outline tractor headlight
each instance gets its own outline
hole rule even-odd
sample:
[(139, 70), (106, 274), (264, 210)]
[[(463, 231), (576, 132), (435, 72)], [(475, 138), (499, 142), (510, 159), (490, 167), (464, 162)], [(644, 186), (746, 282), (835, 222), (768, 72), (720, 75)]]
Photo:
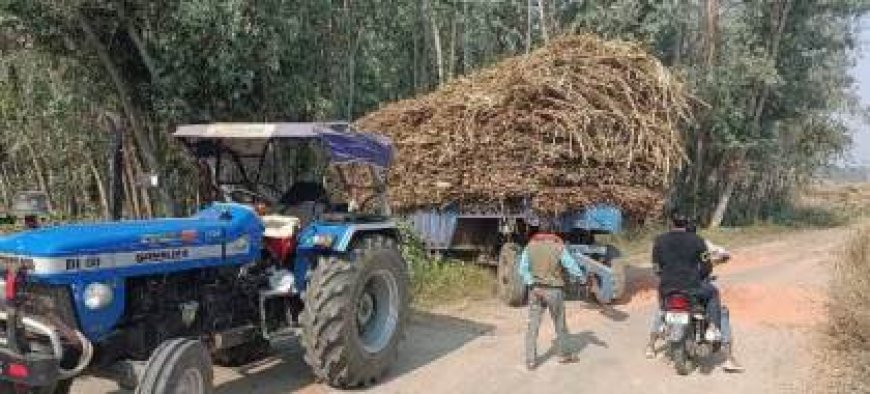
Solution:
[(89, 284), (85, 289), (84, 296), (84, 302), (87, 308), (94, 310), (102, 309), (110, 305), (113, 300), (113, 291), (112, 287), (104, 283), (97, 282)]
[(331, 247), (334, 241), (334, 237), (329, 234), (317, 234), (312, 237), (312, 245), (316, 247), (328, 248)]

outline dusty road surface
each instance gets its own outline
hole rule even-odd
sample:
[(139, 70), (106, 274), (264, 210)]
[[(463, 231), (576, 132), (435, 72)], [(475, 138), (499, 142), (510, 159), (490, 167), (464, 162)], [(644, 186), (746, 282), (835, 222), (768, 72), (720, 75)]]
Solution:
[[(632, 393), (754, 393), (805, 392), (812, 388), (813, 347), (819, 324), (823, 323), (826, 286), (831, 265), (849, 232), (846, 228), (789, 234), (778, 240), (744, 248), (729, 244), (736, 257), (728, 265), (716, 268), (724, 301), (731, 310), (737, 354), (747, 370), (742, 374), (726, 374), (715, 364), (702, 368), (685, 377), (678, 376), (664, 359), (647, 360), (643, 356), (653, 298), (650, 270), (641, 264), (630, 268), (631, 296), (622, 304), (606, 310), (577, 300), (567, 305), (571, 344), (581, 358), (579, 363), (559, 366), (548, 354), (538, 370), (528, 373), (523, 366), (522, 349), (526, 310), (505, 307), (494, 301), (456, 306), (440, 311), (415, 314), (397, 364), (384, 382), (369, 391), (380, 393), (566, 393), (589, 392)], [(216, 373), (217, 393), (321, 393), (334, 391), (313, 382), (296, 343), (279, 344), (276, 356), (259, 364), (240, 369), (219, 369)], [(113, 383), (84, 377), (73, 387), (73, 392), (90, 394), (122, 392)], [(547, 320), (542, 330), (539, 352), (544, 354), (550, 347), (553, 325)]]

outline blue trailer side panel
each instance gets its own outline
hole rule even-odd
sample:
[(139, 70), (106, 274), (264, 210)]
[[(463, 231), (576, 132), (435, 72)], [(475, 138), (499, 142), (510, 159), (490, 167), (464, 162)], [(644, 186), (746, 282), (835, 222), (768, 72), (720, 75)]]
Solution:
[(457, 214), (453, 212), (441, 212), (434, 210), (428, 211), (419, 211), (410, 216), (410, 222), (413, 228), (422, 238), (427, 249), (432, 250), (438, 250), (449, 249), (455, 232), (458, 218)]
[(622, 214), (620, 209), (611, 205), (601, 204), (587, 207), (581, 211), (572, 212), (561, 215), (560, 222), (563, 231), (568, 232), (574, 229), (579, 229), (603, 233), (617, 233), (621, 231), (622, 227)]

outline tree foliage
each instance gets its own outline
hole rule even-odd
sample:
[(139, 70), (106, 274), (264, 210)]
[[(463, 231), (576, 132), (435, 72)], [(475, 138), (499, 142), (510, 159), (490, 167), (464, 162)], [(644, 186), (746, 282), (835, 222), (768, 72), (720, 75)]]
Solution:
[[(686, 130), (691, 163), (676, 180), (672, 205), (690, 207), (699, 215), (716, 223), (720, 217), (749, 220), (774, 213), (803, 179), (846, 148), (848, 140), (842, 114), (855, 108), (848, 73), (858, 18), (870, 4), (867, 0), (774, 1), (750, 0), (524, 0), (489, 2), (449, 0), (382, 1), (196, 0), (0, 0), (0, 160), (0, 199), (25, 188), (49, 191), (54, 210), (67, 215), (105, 215), (106, 118), (118, 113), (127, 130), (125, 171), (126, 207), (129, 216), (175, 214), (197, 201), (193, 171), (180, 148), (167, 137), (176, 124), (196, 122), (231, 121), (297, 121), (356, 118), (385, 102), (416, 95), (504, 57), (523, 53), (564, 32), (591, 31), (609, 38), (638, 41), (684, 76), (698, 99), (696, 122)], [(151, 171), (162, 175), (163, 185), (157, 189), (144, 189), (137, 180)]]

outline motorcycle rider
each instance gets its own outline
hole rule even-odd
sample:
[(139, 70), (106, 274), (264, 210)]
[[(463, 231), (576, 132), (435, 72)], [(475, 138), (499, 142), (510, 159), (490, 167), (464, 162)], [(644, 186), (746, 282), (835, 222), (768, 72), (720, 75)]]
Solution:
[(527, 369), (532, 370), (537, 367), (537, 356), (536, 347), (540, 323), (545, 309), (549, 310), (556, 332), (556, 350), (560, 357), (559, 363), (568, 363), (577, 361), (576, 355), (572, 354), (566, 343), (568, 335), (564, 310), (565, 270), (570, 275), (583, 277), (583, 273), (576, 261), (567, 250), (561, 238), (550, 229), (553, 224), (542, 220), (538, 230), (532, 237), (522, 253), (519, 268), (520, 275), (529, 290), (529, 322), (525, 343)]
[[(657, 237), (654, 243), (652, 256), (654, 272), (660, 276), (659, 301), (664, 295), (674, 291), (693, 291), (705, 305), (708, 318), (710, 323), (704, 337), (709, 341), (721, 341), (723, 350), (727, 358), (723, 369), (730, 372), (738, 372), (743, 370), (733, 356), (730, 325), (727, 309), (722, 308), (719, 292), (709, 279), (712, 272), (713, 264), (711, 253), (717, 254), (717, 258), (727, 259), (729, 257), (723, 249), (716, 247), (696, 234), (694, 225), (682, 214), (676, 213), (671, 218), (672, 230)], [(663, 322), (663, 313), (660, 303), (654, 314), (650, 335), (650, 339), (646, 349), (646, 357), (655, 358), (655, 343), (659, 336)]]

